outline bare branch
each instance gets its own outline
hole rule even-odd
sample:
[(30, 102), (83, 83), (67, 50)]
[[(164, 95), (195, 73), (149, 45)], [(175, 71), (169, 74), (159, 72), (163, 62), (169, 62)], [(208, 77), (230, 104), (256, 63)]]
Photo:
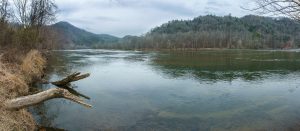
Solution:
[(15, 110), (28, 107), (31, 106), (36, 105), (45, 101), (56, 98), (64, 98), (72, 101), (82, 105), (89, 108), (92, 107), (92, 106), (86, 103), (80, 98), (69, 92), (68, 90), (60, 88), (53, 88), (36, 94), (27, 96), (21, 97), (15, 99), (9, 100), (5, 102), (5, 108), (9, 110)]
[(54, 85), (55, 85), (59, 87), (63, 87), (67, 86), (72, 82), (87, 78), (88, 77), (91, 75), (89, 73), (81, 75), (80, 74), (82, 73), (78, 72), (76, 72), (63, 79), (55, 82), (50, 82)]
[(9, 4), (8, 0), (0, 0), (0, 22), (6, 22), (10, 14)]
[(55, 20), (55, 15), (57, 12), (57, 7), (53, 0), (13, 0), (13, 5), (14, 3), (16, 14), (15, 12), (15, 17), (21, 25), (22, 24), (25, 28), (27, 27), (31, 27), (35, 26), (36, 27), (40, 27), (49, 23), (50, 23)]
[(257, 8), (251, 9), (251, 11), (256, 11), (261, 14), (265, 14), (280, 15), (287, 16), (296, 20), (300, 20), (300, 1), (298, 0), (255, 0), (255, 1), (258, 6)]

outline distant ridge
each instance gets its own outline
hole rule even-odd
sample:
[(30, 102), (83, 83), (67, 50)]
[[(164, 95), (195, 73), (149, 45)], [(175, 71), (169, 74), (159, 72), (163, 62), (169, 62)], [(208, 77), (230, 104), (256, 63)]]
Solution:
[(120, 38), (111, 35), (105, 34), (95, 34), (79, 28), (67, 22), (63, 21), (51, 25), (51, 26), (55, 31), (59, 33), (59, 38), (58, 42), (64, 47), (62, 48), (92, 48), (95, 46), (103, 44), (114, 43), (118, 42)]

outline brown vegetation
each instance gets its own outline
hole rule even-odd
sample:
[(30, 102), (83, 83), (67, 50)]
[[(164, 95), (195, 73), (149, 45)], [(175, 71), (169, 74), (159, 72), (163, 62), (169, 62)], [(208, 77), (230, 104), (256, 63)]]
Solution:
[[(1, 59), (0, 64), (0, 130), (6, 131), (11, 130), (35, 130), (35, 123), (33, 118), (29, 112), (25, 109), (21, 109), (17, 111), (13, 111), (5, 110), (3, 103), (7, 100), (21, 96), (28, 95), (29, 88), (28, 85), (35, 80), (31, 78), (41, 78), (44, 68), (46, 63), (44, 58), (41, 53), (36, 50), (32, 50), (24, 56), (20, 55), (20, 60), (23, 59), (21, 62), (16, 61), (13, 63), (4, 63)], [(22, 64), (16, 64), (20, 62)]]
[(29, 52), (23, 60), (23, 61), (20, 67), (23, 75), (26, 76), (24, 79), (27, 83), (29, 83), (35, 80), (37, 80), (39, 79), (41, 74), (43, 74), (43, 69), (45, 68), (46, 62), (45, 60), (39, 51), (35, 50), (33, 50)]
[(48, 27), (47, 28), (47, 24), (49, 24), (55, 20), (55, 15), (57, 11), (57, 7), (53, 0), (14, 0), (10, 3), (9, 0), (0, 0), (0, 49), (18, 49), (19, 52), (25, 53), (33, 49), (38, 49), (38, 50), (55, 48), (54, 40), (56, 36), (55, 32)]

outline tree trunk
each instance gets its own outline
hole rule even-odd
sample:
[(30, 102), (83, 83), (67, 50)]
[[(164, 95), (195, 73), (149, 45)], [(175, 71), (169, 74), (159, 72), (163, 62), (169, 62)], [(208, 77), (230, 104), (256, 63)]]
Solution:
[(49, 82), (60, 88), (54, 88), (35, 94), (21, 97), (5, 101), (5, 106), (4, 108), (8, 110), (16, 110), (24, 108), (31, 106), (36, 105), (45, 101), (56, 98), (64, 98), (72, 101), (82, 105), (86, 107), (91, 108), (92, 106), (84, 102), (80, 97), (83, 97), (87, 99), (91, 99), (89, 97), (82, 94), (78, 92), (71, 87), (71, 82), (77, 81), (86, 78), (90, 76), (90, 74), (86, 74), (80, 75), (80, 73), (74, 73), (61, 80), (54, 82)]
[(79, 97), (74, 95), (67, 90), (66, 89), (58, 88), (54, 88), (47, 90), (33, 95), (25, 96), (10, 100), (6, 101), (5, 104), (5, 108), (9, 110), (16, 110), (24, 108), (31, 106), (36, 105), (45, 101), (56, 98), (64, 98), (73, 101), (86, 107), (91, 108), (92, 106), (86, 103)]

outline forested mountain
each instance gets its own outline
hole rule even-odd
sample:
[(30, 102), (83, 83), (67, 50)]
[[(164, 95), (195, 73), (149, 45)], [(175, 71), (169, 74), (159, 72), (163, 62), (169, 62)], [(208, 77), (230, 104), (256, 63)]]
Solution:
[(55, 30), (55, 32), (59, 34), (58, 41), (59, 44), (62, 45), (63, 48), (91, 48), (97, 45), (112, 43), (117, 43), (119, 40), (119, 38), (111, 35), (105, 34), (95, 34), (76, 27), (67, 22), (59, 22), (55, 24), (54, 23), (51, 27)]
[(106, 44), (98, 45), (98, 48), (109, 48), (132, 49), (185, 49), (212, 48), (238, 48), (261, 49), (277, 49), (298, 48), (300, 45), (300, 24), (293, 20), (286, 18), (277, 18), (265, 17), (250, 15), (240, 18), (229, 16), (219, 17), (221, 16), (206, 15), (208, 16), (200, 16), (191, 20), (175, 20), (171, 21), (153, 29), (145, 35), (139, 37), (133, 36), (126, 36), (116, 44)]
[(105, 34), (94, 34), (78, 28), (66, 22), (60, 22), (53, 25), (52, 26), (58, 33), (59, 38), (58, 43), (62, 44), (65, 48), (98, 48), (121, 49), (180, 49), (178, 50), (187, 49), (214, 48), (263, 49), (279, 49), (300, 48), (300, 24), (296, 21), (286, 18), (274, 18), (249, 15), (239, 18), (230, 16), (218, 16), (208, 15), (206, 16), (200, 16), (191, 20), (174, 20), (154, 28), (146, 34), (141, 36), (126, 36), (122, 38), (117, 38), (117, 37)]

